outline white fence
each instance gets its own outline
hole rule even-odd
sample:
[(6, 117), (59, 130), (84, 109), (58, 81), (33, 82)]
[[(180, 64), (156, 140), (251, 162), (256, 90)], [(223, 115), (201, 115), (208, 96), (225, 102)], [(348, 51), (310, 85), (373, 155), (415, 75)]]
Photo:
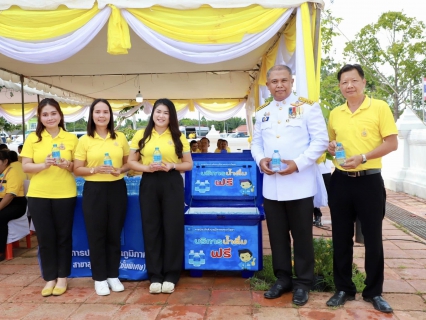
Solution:
[(383, 163), (383, 168), (382, 173), (386, 188), (399, 192), (403, 192), (426, 199), (426, 128), (422, 121), (416, 117), (412, 110), (406, 108), (401, 116), (397, 121), (398, 133), (398, 150), (389, 154), (382, 159)]

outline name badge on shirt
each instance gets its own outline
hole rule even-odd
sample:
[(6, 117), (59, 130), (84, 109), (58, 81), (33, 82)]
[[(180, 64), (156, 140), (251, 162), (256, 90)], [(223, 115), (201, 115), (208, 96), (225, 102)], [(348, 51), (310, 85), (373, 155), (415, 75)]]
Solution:
[(61, 150), (65, 150), (65, 146), (64, 143), (62, 143), (59, 145), (59, 149)]
[(270, 113), (271, 112), (265, 112), (264, 115), (263, 119), (262, 117), (262, 122), (266, 122), (269, 121)]

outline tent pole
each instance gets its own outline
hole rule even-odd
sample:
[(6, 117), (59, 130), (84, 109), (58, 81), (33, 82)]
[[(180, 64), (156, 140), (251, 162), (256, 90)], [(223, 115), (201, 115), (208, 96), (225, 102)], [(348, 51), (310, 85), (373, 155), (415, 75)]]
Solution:
[(319, 6), (317, 4), (316, 9), (316, 15), (315, 28), (314, 47), (314, 59), (315, 73), (317, 73), (318, 59), (319, 44), (320, 32), (320, 26), (321, 14), (321, 10)]
[(20, 77), (21, 87), (21, 97), (22, 115), (22, 122), (23, 138), (23, 142), (25, 142), (25, 123), (24, 106), (24, 77), (21, 73)]

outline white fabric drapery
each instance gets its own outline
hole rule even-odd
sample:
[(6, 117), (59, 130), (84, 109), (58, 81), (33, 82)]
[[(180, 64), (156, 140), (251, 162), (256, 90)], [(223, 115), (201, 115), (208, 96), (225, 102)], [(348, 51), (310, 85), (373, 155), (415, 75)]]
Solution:
[(214, 120), (217, 121), (223, 121), (233, 117), (234, 116), (245, 106), (246, 100), (242, 100), (238, 105), (231, 109), (226, 111), (215, 112), (211, 110), (208, 110), (199, 105), (195, 100), (194, 103), (194, 107), (204, 116), (208, 119)]
[[(9, 114), (0, 106), (0, 116), (4, 118), (8, 122), (15, 125), (22, 124), (22, 116), (13, 116)], [(35, 108), (29, 112), (25, 114), (24, 115), (24, 121), (26, 122), (28, 121), (36, 115), (37, 109)]]
[(0, 37), (0, 53), (13, 59), (29, 63), (40, 64), (45, 64), (58, 62), (67, 59), (75, 54), (85, 47), (88, 43), (92, 41), (108, 20), (111, 13), (111, 7), (105, 7), (84, 26), (72, 33), (61, 38), (47, 41), (35, 42), (27, 42), (14, 40), (3, 37)]
[(121, 10), (123, 16), (129, 25), (138, 36), (152, 47), (166, 54), (175, 58), (193, 63), (202, 64), (207, 64), (220, 62), (237, 58), (252, 51), (272, 38), (280, 29), (289, 18), (293, 10), (288, 10), (276, 21), (267, 29), (257, 34), (249, 35), (245, 36), (242, 42), (225, 45), (211, 45), (191, 44), (173, 40), (160, 34), (149, 28), (142, 23), (126, 10)]
[[(215, 8), (233, 8), (246, 7), (253, 4), (257, 4), (267, 8), (295, 7), (306, 1), (304, 0), (259, 0), (255, 1), (251, 0), (187, 0), (183, 1), (169, 0), (97, 0), (98, 8), (102, 9), (109, 4), (111, 4), (119, 8), (147, 8), (156, 5), (172, 8), (185, 10), (186, 9), (194, 9), (199, 7), (202, 5), (209, 5)], [(2, 0), (0, 3), (0, 10), (5, 10), (14, 5), (18, 6), (26, 10), (54, 10), (60, 5), (64, 5), (72, 9), (91, 9), (95, 4), (95, 0), (15, 0)], [(315, 2), (323, 6), (325, 1), (321, 0), (310, 0), (311, 2)]]

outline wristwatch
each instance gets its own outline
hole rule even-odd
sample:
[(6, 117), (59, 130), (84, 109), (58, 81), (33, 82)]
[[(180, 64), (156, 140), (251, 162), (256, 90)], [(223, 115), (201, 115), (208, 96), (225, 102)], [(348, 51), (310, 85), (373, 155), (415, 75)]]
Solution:
[(362, 160), (361, 164), (365, 164), (367, 161), (366, 155), (365, 154), (361, 154), (362, 158)]
[(95, 172), (95, 167), (90, 168), (90, 172), (89, 170), (90, 174), (94, 174)]

